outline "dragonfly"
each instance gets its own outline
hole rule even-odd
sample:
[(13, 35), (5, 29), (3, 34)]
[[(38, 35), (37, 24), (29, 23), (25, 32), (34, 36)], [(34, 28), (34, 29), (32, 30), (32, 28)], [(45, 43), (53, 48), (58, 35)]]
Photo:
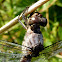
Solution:
[(34, 12), (33, 14), (32, 12), (28, 18), (25, 17), (25, 15), (22, 15), (22, 18), (25, 20), (24, 24), (25, 23), (24, 25), (20, 20), (18, 16), (18, 19), (19, 23), (27, 30), (26, 35), (24, 37), (24, 42), (23, 40), (22, 45), (20, 45), (12, 43), (2, 40), (0, 40), (0, 55), (1, 59), (0, 60), (2, 60), (4, 62), (31, 62), (31, 60), (34, 56), (35, 57), (41, 56), (42, 59), (46, 57), (46, 58), (50, 59), (49, 58), (56, 54), (60, 52), (62, 52), (62, 41), (59, 41), (49, 46), (45, 47), (43, 45), (43, 41), (44, 43), (42, 34), (40, 30), (40, 26), (41, 26), (45, 27), (47, 24), (47, 19), (42, 16), (43, 15), (38, 12)]

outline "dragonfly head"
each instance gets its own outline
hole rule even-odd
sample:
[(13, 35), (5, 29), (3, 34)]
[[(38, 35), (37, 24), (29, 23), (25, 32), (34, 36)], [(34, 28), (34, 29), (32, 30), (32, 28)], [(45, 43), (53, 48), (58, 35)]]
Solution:
[(43, 15), (37, 12), (36, 12), (32, 14), (31, 14), (28, 19), (27, 24), (29, 25), (38, 24), (44, 27), (45, 26), (47, 25), (47, 19), (46, 18), (42, 16)]

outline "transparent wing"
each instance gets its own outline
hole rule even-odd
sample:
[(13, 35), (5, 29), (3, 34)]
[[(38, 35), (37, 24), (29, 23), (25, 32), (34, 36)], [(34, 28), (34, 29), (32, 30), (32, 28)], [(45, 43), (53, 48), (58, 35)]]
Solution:
[(14, 54), (10, 53), (0, 52), (0, 62), (20, 62), (20, 60), (22, 56), (21, 54)]
[[(3, 41), (1, 39), (0, 44), (0, 62), (20, 62), (21, 57), (23, 56), (21, 48), (22, 48), (22, 46), (17, 44), (12, 43)], [(44, 59), (48, 58), (48, 59), (56, 54), (60, 52), (62, 52), (62, 41), (60, 41), (58, 42), (53, 44), (49, 46), (45, 47), (43, 51), (41, 51), (38, 57), (33, 58), (33, 61), (31, 62), (40, 62), (42, 59), (43, 61), (41, 62), (46, 62), (45, 61)]]
[(49, 46), (45, 47), (43, 51), (42, 50), (37, 58), (33, 58), (33, 61), (31, 62), (46, 62), (46, 59), (49, 59), (53, 56), (59, 53), (60, 52), (62, 52), (62, 41), (58, 41), (60, 42), (57, 42)]
[(0, 43), (0, 52), (12, 53), (17, 54), (18, 53), (22, 53), (22, 49), (21, 51), (22, 46), (17, 44), (12, 43), (1, 40)]
[(45, 47), (45, 49), (39, 54), (41, 54), (45, 55), (48, 59), (56, 54), (60, 52), (62, 52), (62, 41), (59, 41), (49, 46)]
[(21, 57), (23, 56), (21, 48), (22, 48), (22, 46), (17, 44), (12, 43), (1, 40), (0, 41), (0, 62), (20, 62)]

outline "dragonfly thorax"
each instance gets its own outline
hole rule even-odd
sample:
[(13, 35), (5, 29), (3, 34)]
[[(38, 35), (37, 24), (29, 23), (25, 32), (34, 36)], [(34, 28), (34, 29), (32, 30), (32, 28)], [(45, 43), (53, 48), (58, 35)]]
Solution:
[(38, 24), (34, 24), (30, 26), (29, 26), (27, 31), (30, 30), (34, 32), (35, 33), (41, 34), (40, 27), (40, 25)]
[[(26, 46), (26, 47), (22, 47), (22, 49), (24, 54), (27, 54), (27, 55), (31, 53), (28, 53), (27, 51), (33, 52), (34, 50), (37, 50), (39, 48), (38, 46), (40, 46), (40, 48), (42, 47), (43, 44), (43, 37), (41, 33), (40, 34), (39, 33), (35, 33), (34, 31), (31, 30), (31, 27), (30, 27), (27, 29), (26, 35), (24, 36), (24, 41), (22, 42), (22, 45)], [(30, 49), (33, 49), (30, 51)], [(29, 47), (28, 49), (27, 47)], [(39, 45), (40, 44), (40, 45)], [(40, 45), (41, 45), (41, 46)], [(38, 48), (37, 47), (38, 47)], [(30, 49), (29, 49), (30, 48)]]

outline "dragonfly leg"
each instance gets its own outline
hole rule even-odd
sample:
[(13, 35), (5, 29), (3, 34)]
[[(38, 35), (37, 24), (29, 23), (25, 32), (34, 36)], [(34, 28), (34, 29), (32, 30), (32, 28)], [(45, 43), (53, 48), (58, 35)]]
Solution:
[(18, 21), (27, 31), (27, 27), (20, 21), (20, 17), (18, 15)]
[(22, 18), (25, 22), (26, 25), (28, 25), (27, 23), (28, 19), (27, 21), (27, 16), (25, 16), (25, 13), (29, 11), (28, 10), (29, 7), (25, 7), (27, 8), (22, 12)]
[[(25, 24), (27, 24), (27, 17), (25, 17), (24, 13), (25, 15), (25, 11), (26, 13), (29, 7), (27, 7), (22, 13), (22, 19), (25, 20)], [(18, 15), (18, 21), (27, 31), (27, 27), (20, 21), (20, 17)]]

